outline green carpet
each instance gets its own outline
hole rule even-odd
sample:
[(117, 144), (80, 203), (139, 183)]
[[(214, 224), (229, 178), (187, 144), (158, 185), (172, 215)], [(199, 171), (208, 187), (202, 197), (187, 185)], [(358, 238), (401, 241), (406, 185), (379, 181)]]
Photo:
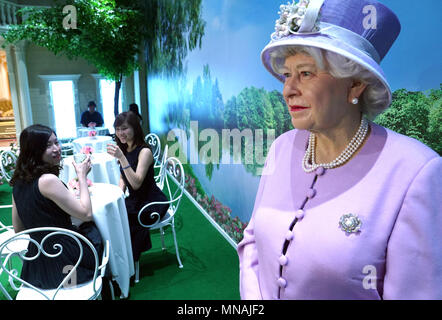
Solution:
[[(165, 237), (166, 251), (161, 250), (161, 238), (159, 232), (152, 232), (152, 238), (153, 248), (142, 254), (140, 261), (140, 282), (132, 286), (130, 290), (130, 300), (239, 300), (239, 265), (236, 251), (219, 233), (184, 194), (175, 221), (175, 226), (183, 268), (178, 268), (172, 234), (170, 227), (165, 229)], [(11, 188), (7, 185), (1, 185), (0, 190), (0, 204), (11, 204)], [(11, 209), (0, 209), (0, 221), (7, 225), (11, 225)], [(0, 300), (4, 298), (0, 293)], [(5, 284), (3, 277), (1, 281)]]

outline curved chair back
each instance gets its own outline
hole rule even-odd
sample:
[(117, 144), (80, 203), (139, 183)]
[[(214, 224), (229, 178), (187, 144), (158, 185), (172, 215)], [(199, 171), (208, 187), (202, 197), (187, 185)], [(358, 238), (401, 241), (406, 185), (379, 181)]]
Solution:
[[(147, 204), (139, 211), (138, 216), (139, 223), (143, 226), (151, 229), (155, 229), (161, 227), (168, 221), (172, 219), (178, 209), (183, 193), (184, 189), (185, 175), (183, 167), (180, 161), (174, 157), (170, 157), (165, 161), (164, 168), (164, 186), (163, 191), (169, 199), (168, 201), (152, 202)], [(159, 214), (155, 212), (151, 213), (151, 218), (156, 219), (156, 220), (153, 224), (147, 225), (142, 223), (141, 218), (143, 211), (156, 204), (169, 204), (168, 214), (163, 219), (159, 219)], [(172, 186), (176, 184), (176, 188)]]
[[(25, 236), (26, 240), (20, 241), (15, 241), (9, 245), (4, 248), (0, 255), (2, 259), (12, 252), (16, 252), (24, 250), (26, 250), (28, 245), (28, 237)], [(15, 235), (15, 230), (14, 232), (13, 226), (7, 226), (0, 222), (0, 244), (2, 244), (6, 241), (8, 240)]]
[[(102, 280), (109, 257), (109, 243), (106, 241), (102, 264), (99, 266), (99, 259), (96, 249), (88, 239), (82, 235), (74, 231), (66, 229), (53, 227), (43, 227), (39, 228), (29, 229), (15, 234), (7, 240), (0, 244), (0, 256), (4, 256), (0, 269), (0, 274), (5, 273), (9, 279), (9, 283), (12, 289), (18, 292), (16, 299), (20, 299), (39, 300), (43, 299), (50, 300), (89, 300), (98, 298), (101, 292), (102, 284)], [(67, 273), (57, 288), (48, 290), (39, 288), (29, 283), (20, 277), (18, 270), (13, 267), (11, 263), (7, 263), (14, 257), (18, 257), (22, 261), (32, 261), (36, 259), (40, 256), (45, 256), (49, 258), (56, 258), (61, 256), (65, 251), (61, 242), (61, 237), (68, 237), (78, 246), (79, 252), (79, 256), (77, 260), (72, 262), (73, 266), (69, 266), (62, 272)], [(93, 277), (90, 282), (76, 286), (74, 282), (75, 277), (75, 273), (83, 257), (84, 247), (91, 249), (95, 261), (95, 265)], [(32, 256), (27, 256), (28, 249), (19, 251), (15, 251), (11, 249), (15, 242), (24, 240), (29, 241), (29, 246), (35, 246), (37, 253)], [(13, 299), (6, 290), (0, 284), (0, 288), (9, 300)], [(50, 249), (56, 253), (47, 252), (48, 246), (46, 243), (55, 242)], [(35, 240), (35, 234), (40, 234), (41, 241)]]
[(74, 154), (74, 147), (73, 142), (72, 144), (73, 139), (69, 139), (67, 140), (62, 142), (61, 145), (61, 154), (63, 158), (67, 158), (66, 157)]
[[(179, 206), (184, 191), (185, 173), (181, 163), (176, 157), (171, 157), (166, 159), (164, 166), (163, 179), (164, 177), (164, 186), (163, 191), (169, 199), (168, 201), (161, 201), (148, 203), (138, 212), (138, 220), (141, 226), (148, 228), (151, 230), (160, 229), (163, 250), (165, 250), (164, 235), (164, 227), (171, 226), (174, 242), (176, 255), (179, 268), (183, 268), (179, 253), (177, 240), (174, 223), (174, 218)], [(150, 217), (154, 222), (148, 225), (144, 224), (143, 223), (141, 218), (145, 210), (148, 212), (149, 207), (159, 204), (170, 204), (167, 212), (161, 219), (159, 213), (155, 212), (150, 213)], [(140, 265), (139, 261), (135, 261), (135, 283), (139, 282), (139, 267)]]
[(15, 169), (17, 158), (17, 156), (13, 151), (7, 150), (1, 152), (0, 157), (0, 168), (2, 176), (8, 183), (11, 179)]
[[(170, 205), (174, 213), (176, 212), (178, 208), (184, 191), (185, 181), (185, 173), (182, 164), (176, 157), (171, 157), (166, 160), (165, 167), (165, 187), (164, 191), (168, 196), (170, 200)], [(173, 190), (172, 185), (172, 180), (177, 187)]]
[(154, 162), (155, 166), (158, 165), (160, 153), (161, 151), (161, 143), (159, 137), (154, 133), (150, 133), (146, 135), (145, 140), (151, 149), (153, 154)]
[(164, 149), (163, 155), (160, 163), (159, 161), (158, 164), (156, 168), (159, 168), (159, 174), (154, 177), (158, 187), (162, 190), (163, 190), (165, 177), (166, 175), (166, 163), (168, 151), (168, 145), (166, 145)]

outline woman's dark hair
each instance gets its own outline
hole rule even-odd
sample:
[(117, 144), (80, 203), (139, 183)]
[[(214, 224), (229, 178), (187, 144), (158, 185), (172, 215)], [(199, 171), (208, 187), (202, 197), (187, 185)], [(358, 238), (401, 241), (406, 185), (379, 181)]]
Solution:
[(94, 101), (89, 101), (88, 105), (89, 106), (87, 107), (92, 106), (96, 107), (96, 105)]
[(20, 135), (19, 142), (20, 150), (13, 176), (9, 184), (14, 185), (18, 179), (28, 183), (46, 173), (51, 173), (58, 176), (61, 169), (61, 165), (54, 165), (43, 162), (43, 155), (47, 148), (47, 144), (50, 137), (53, 133), (56, 135), (55, 131), (48, 127), (43, 125), (35, 124), (24, 129)]
[[(123, 112), (117, 115), (113, 125), (115, 129), (121, 126), (125, 123), (133, 128), (134, 134), (134, 145), (138, 147), (139, 146), (148, 146), (144, 140), (144, 136), (138, 117), (131, 111)], [(120, 149), (121, 149), (125, 155), (127, 152), (127, 144), (123, 144), (115, 134), (115, 140)]]

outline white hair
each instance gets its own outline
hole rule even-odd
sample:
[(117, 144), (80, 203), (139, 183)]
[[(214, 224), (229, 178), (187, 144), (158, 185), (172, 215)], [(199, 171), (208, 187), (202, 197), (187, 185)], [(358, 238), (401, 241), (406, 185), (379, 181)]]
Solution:
[(358, 80), (367, 85), (367, 86), (360, 98), (361, 110), (364, 115), (369, 119), (373, 119), (382, 112), (389, 106), (389, 91), (375, 75), (371, 72), (352, 60), (339, 54), (326, 50), (320, 48), (304, 46), (285, 46), (276, 48), (270, 53), (270, 60), (271, 66), (275, 72), (282, 75), (285, 61), (287, 57), (295, 55), (299, 53), (305, 54), (311, 56), (315, 61), (319, 69), (325, 70), (334, 77), (339, 79), (344, 78), (350, 78)]

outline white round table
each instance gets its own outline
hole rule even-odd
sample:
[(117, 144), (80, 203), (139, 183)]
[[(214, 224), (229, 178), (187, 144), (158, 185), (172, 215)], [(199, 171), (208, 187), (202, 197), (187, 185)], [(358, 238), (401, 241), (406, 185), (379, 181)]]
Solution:
[[(94, 183), (107, 183), (115, 185), (119, 184), (120, 177), (120, 173), (119, 166), (116, 159), (110, 155), (106, 153), (93, 153), (91, 159), (92, 167), (87, 177), (89, 179)], [(60, 173), (60, 179), (67, 184), (71, 180), (77, 176), (74, 168), (72, 162), (74, 162), (74, 156), (69, 156), (63, 159), (63, 168)]]
[[(112, 274), (112, 277), (118, 284), (124, 297), (128, 297), (130, 285), (130, 278), (135, 272), (132, 251), (129, 225), (123, 192), (118, 186), (104, 183), (95, 183), (90, 187), (93, 219), (104, 241), (109, 240), (110, 246), (109, 266)], [(72, 222), (77, 226), (81, 223), (78, 219), (72, 218)]]
[(105, 127), (97, 127), (93, 128), (85, 127), (78, 127), (77, 130), (77, 137), (79, 138), (83, 137), (87, 137), (89, 136), (89, 132), (94, 131), (95, 131), (97, 136), (104, 136), (108, 134), (109, 134), (109, 130)]
[(106, 152), (106, 148), (108, 143), (112, 142), (112, 137), (108, 136), (96, 136), (94, 137), (86, 137), (78, 138), (72, 141), (73, 146), (74, 148), (74, 152), (78, 152), (77, 153), (81, 152), (82, 148), (86, 146), (89, 146), (93, 148), (93, 153)]

